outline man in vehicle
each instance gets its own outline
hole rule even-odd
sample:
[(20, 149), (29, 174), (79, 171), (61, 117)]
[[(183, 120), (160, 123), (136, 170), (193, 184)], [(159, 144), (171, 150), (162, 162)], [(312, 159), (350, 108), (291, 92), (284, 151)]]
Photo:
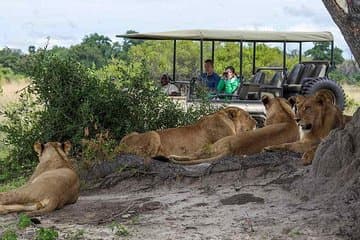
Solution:
[(207, 59), (206, 61), (205, 59), (204, 66), (205, 72), (201, 74), (201, 82), (212, 92), (216, 92), (216, 88), (220, 80), (220, 78), (218, 74), (214, 72), (214, 69), (213, 62), (211, 59)]

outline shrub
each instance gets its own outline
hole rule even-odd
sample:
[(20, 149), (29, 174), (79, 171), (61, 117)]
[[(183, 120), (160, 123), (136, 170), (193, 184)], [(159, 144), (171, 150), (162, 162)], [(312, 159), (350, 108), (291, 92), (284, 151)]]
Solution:
[(19, 216), (18, 224), (17, 225), (19, 229), (24, 229), (28, 227), (32, 224), (31, 219), (26, 215), (22, 213)]
[[(34, 142), (38, 140), (42, 142), (71, 140), (74, 146), (74, 153), (80, 153), (82, 149), (81, 144), (86, 129), (88, 140), (96, 139), (97, 134), (108, 131), (112, 137), (112, 141), (118, 141), (127, 133), (133, 131), (141, 132), (151, 130), (173, 127), (191, 123), (196, 120), (202, 115), (213, 110), (208, 103), (203, 103), (198, 107), (189, 108), (188, 114), (170, 99), (166, 97), (150, 78), (144, 63), (140, 63), (124, 65), (124, 62), (117, 62), (123, 70), (115, 78), (106, 73), (101, 77), (91, 69), (85, 67), (70, 57), (64, 58), (47, 51), (41, 50), (29, 57), (27, 71), (32, 80), (31, 84), (21, 96), (19, 103), (8, 108), (5, 112), (6, 121), (0, 125), (0, 130), (6, 134), (5, 144), (10, 148), (9, 157), (1, 163), (2, 172), (12, 172), (4, 177), (14, 177), (20, 173), (23, 175), (25, 170), (30, 170), (37, 163), (37, 158), (32, 148)], [(108, 146), (114, 146), (113, 142)]]
[(40, 228), (36, 231), (36, 235), (35, 240), (53, 240), (57, 239), (59, 234), (58, 233), (55, 229), (49, 228)]

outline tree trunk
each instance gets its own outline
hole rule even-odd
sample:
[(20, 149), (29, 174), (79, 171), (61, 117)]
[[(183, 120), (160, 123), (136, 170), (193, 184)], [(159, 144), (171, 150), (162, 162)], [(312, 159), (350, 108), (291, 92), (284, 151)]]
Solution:
[(339, 28), (346, 41), (349, 46), (351, 51), (355, 58), (358, 63), (360, 63), (360, 13), (357, 13), (357, 16), (352, 16), (347, 12), (342, 9), (336, 0), (322, 0), (324, 4), (331, 16), (334, 21)]

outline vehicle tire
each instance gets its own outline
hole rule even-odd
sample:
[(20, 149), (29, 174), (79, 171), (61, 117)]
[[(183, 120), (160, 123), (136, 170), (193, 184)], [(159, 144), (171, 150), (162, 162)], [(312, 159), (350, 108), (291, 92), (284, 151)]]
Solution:
[(256, 123), (257, 121), (256, 126), (257, 128), (261, 128), (264, 127), (266, 118), (266, 115), (258, 114), (254, 115), (251, 116), (256, 120)]
[(301, 93), (303, 95), (312, 95), (319, 91), (325, 91), (333, 98), (334, 104), (335, 104), (342, 110), (344, 110), (345, 106), (346, 97), (343, 88), (336, 82), (327, 78), (318, 78), (307, 82), (302, 86)]

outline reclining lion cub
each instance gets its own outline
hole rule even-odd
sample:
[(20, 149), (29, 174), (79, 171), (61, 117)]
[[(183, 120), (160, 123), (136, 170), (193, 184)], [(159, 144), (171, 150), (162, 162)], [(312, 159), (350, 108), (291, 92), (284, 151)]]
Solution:
[(295, 115), (291, 109), (291, 105), (286, 99), (280, 98), (271, 98), (265, 95), (262, 100), (266, 110), (267, 118), (265, 122), (265, 127), (242, 133), (241, 135), (224, 137), (216, 142), (214, 144), (202, 149), (193, 155), (191, 156), (170, 156), (170, 161), (179, 164), (195, 164), (214, 161), (224, 156), (233, 155), (248, 155), (258, 153), (262, 151), (264, 147), (279, 143), (293, 142), (299, 139), (299, 133), (297, 125), (294, 119)]
[(326, 94), (318, 93), (313, 96), (302, 96), (300, 95), (292, 98), (292, 102), (295, 104), (296, 114), (296, 120), (299, 126), (301, 138), (298, 142), (288, 143), (267, 147), (266, 150), (274, 151), (288, 150), (301, 153), (304, 153), (302, 157), (303, 163), (305, 165), (311, 164), (317, 147), (322, 139), (323, 139), (329, 134), (332, 129), (339, 128), (343, 128), (346, 122), (350, 116), (344, 117), (340, 109), (331, 102)]
[(132, 133), (125, 136), (120, 143), (120, 148), (122, 152), (131, 153), (145, 157), (167, 157), (172, 154), (179, 155), (184, 155), (193, 153), (204, 146), (215, 142), (219, 139), (226, 136), (239, 134), (241, 132), (251, 130), (256, 127), (256, 121), (245, 111), (236, 107), (228, 107), (210, 115), (203, 117), (196, 124), (177, 128), (172, 128), (163, 130), (146, 132), (147, 133)]
[(30, 215), (37, 215), (62, 208), (64, 205), (74, 203), (77, 201), (79, 193), (79, 178), (67, 156), (71, 146), (70, 142), (66, 142), (62, 144), (57, 142), (50, 142), (45, 144), (35, 143), (34, 148), (39, 156), (39, 163), (29, 181), (23, 186), (17, 189), (8, 192), (0, 193), (0, 214), (4, 214), (12, 212), (29, 212)]

